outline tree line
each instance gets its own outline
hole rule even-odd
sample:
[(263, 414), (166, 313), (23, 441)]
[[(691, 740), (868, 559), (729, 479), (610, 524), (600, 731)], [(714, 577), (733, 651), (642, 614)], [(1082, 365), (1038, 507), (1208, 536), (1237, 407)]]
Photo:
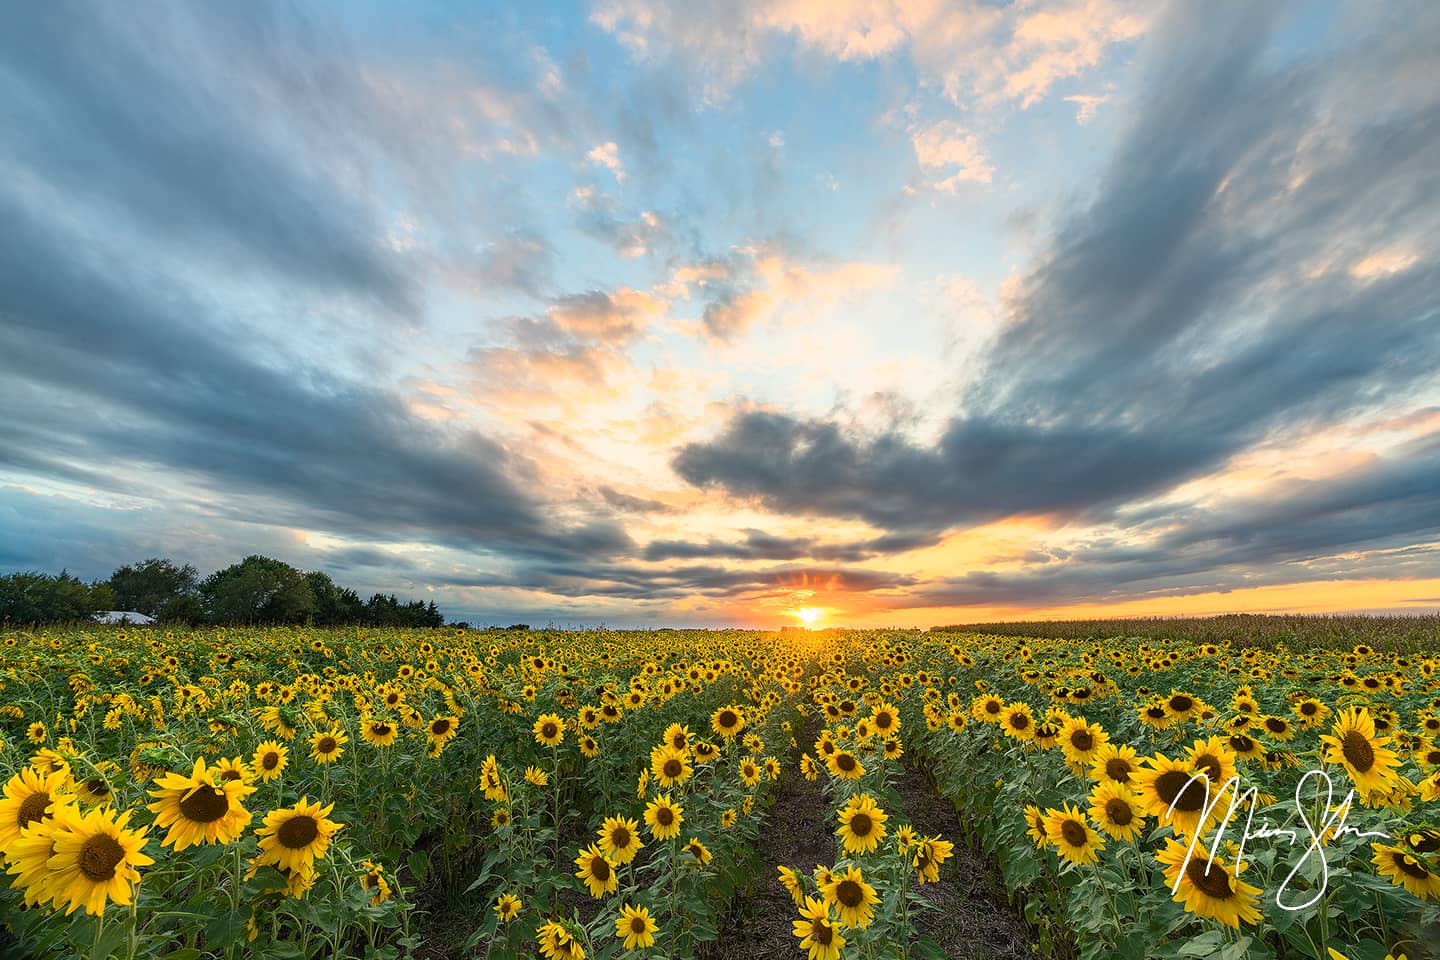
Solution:
[(338, 585), (323, 571), (302, 571), (274, 558), (252, 555), (202, 579), (191, 564), (177, 565), (167, 558), (152, 558), (116, 569), (108, 579), (85, 582), (64, 570), (58, 575), (24, 572), (0, 576), (0, 624), (37, 624), (85, 620), (100, 612), (115, 610), (138, 612), (163, 622), (189, 624), (305, 624), (318, 626), (355, 625), (416, 627), (442, 627), (446, 620), (433, 601), (399, 601), (395, 595), (378, 593), (363, 601), (354, 590)]

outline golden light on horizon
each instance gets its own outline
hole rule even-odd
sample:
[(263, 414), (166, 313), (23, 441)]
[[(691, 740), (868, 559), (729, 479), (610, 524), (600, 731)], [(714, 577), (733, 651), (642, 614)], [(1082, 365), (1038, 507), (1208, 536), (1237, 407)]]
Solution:
[(822, 619), (825, 613), (824, 608), (812, 607), (803, 607), (790, 613), (796, 618), (806, 627), (812, 627)]

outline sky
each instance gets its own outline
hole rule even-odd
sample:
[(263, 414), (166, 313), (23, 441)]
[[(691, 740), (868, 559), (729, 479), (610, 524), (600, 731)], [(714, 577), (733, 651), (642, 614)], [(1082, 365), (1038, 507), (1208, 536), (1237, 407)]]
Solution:
[(88, 579), (157, 554), (210, 571), (259, 552), (357, 588), (434, 601), (454, 620), (612, 626), (905, 626), (1067, 616), (1440, 608), (1440, 4), (951, 2), (936, 0), (598, 0), (588, 3), (81, 4), (58, 1), (10, 10), (0, 57), (0, 571), (66, 569)]

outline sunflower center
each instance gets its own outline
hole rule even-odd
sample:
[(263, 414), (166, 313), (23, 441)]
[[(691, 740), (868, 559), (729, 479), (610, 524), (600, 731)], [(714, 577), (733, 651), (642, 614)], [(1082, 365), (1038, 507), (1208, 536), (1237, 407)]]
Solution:
[(1232, 748), (1242, 753), (1247, 753), (1254, 748), (1254, 742), (1252, 738), (1242, 734), (1232, 735), (1229, 739), (1229, 743)]
[(556, 725), (553, 723), (547, 723), (542, 726), (542, 736), (548, 739), (555, 737), (558, 731)]
[(1075, 847), (1083, 847), (1087, 841), (1087, 832), (1084, 826), (1075, 820), (1067, 819), (1062, 823), (1060, 833), (1068, 845)]
[(1205, 797), (1205, 788), (1186, 771), (1180, 770), (1169, 770), (1155, 779), (1155, 788), (1160, 800), (1180, 812), (1197, 812), (1203, 808)]
[(1309, 702), (1301, 703), (1300, 712), (1306, 716), (1311, 716), (1315, 714), (1317, 709), (1316, 704)]
[(315, 818), (307, 815), (298, 815), (288, 819), (279, 828), (276, 835), (282, 845), (291, 850), (297, 850), (307, 848), (319, 835), (319, 827)]
[(1169, 705), (1171, 709), (1177, 712), (1185, 712), (1189, 710), (1193, 707), (1193, 700), (1188, 696), (1182, 694), (1173, 696), (1169, 699)]
[(30, 794), (20, 805), (16, 820), (17, 827), (22, 829), (30, 823), (42, 820), (46, 815), (46, 809), (52, 799), (49, 793), (45, 791)]
[(1266, 719), (1265, 724), (1266, 728), (1273, 733), (1281, 733), (1286, 729), (1287, 725), (1283, 719), (1272, 717)]
[(686, 738), (683, 733), (677, 733), (672, 739), (672, 747), (677, 750), (681, 750), (685, 748), (687, 744)]
[(893, 718), (887, 713), (881, 713), (876, 716), (874, 721), (877, 728), (883, 730), (887, 729), (891, 726)]
[(822, 920), (817, 920), (812, 923), (812, 938), (816, 944), (823, 946), (829, 946), (833, 938), (833, 929), (829, 924)]
[(391, 731), (391, 727), (387, 724), (377, 724), (372, 727), (372, 732), (379, 737), (384, 737), (389, 735)]
[(78, 863), (81, 872), (90, 880), (97, 883), (109, 881), (114, 877), (117, 867), (125, 857), (125, 850), (117, 840), (107, 834), (98, 834), (87, 839), (79, 852)]
[(1215, 755), (1205, 754), (1195, 758), (1194, 763), (1206, 773), (1212, 783), (1219, 783), (1223, 769), (1220, 761)]
[(719, 723), (722, 728), (728, 728), (734, 726), (737, 722), (737, 715), (732, 711), (726, 710), (721, 712), (719, 719)]
[(1428, 870), (1421, 864), (1413, 858), (1403, 853), (1394, 853), (1393, 858), (1394, 864), (1399, 870), (1416, 879), (1424, 880), (1431, 876)]
[(611, 871), (607, 861), (601, 857), (592, 858), (591, 865), (591, 873), (594, 878), (602, 882), (608, 882), (611, 875)]
[(432, 723), (431, 730), (432, 734), (436, 736), (442, 736), (449, 732), (451, 725), (449, 719), (439, 719)]
[(669, 807), (659, 807), (656, 812), (656, 822), (661, 826), (670, 826), (674, 820), (674, 813)]
[(108, 783), (103, 778), (93, 778), (84, 782), (83, 786), (90, 795), (98, 797), (109, 795), (110, 791)]
[(990, 714), (997, 714), (1001, 711), (1002, 707), (1000, 703), (995, 701), (990, 701), (985, 704), (985, 711)]
[(1193, 886), (1212, 899), (1227, 900), (1234, 896), (1229, 877), (1223, 867), (1201, 858), (1193, 858), (1186, 867), (1186, 874)]
[(844, 907), (853, 908), (860, 906), (864, 900), (863, 890), (858, 882), (850, 879), (842, 880), (837, 886), (835, 893), (836, 898)]
[(1149, 707), (1146, 711), (1147, 716), (1151, 719), (1159, 720), (1165, 717), (1166, 713), (1163, 707)]
[(617, 848), (624, 848), (628, 847), (633, 837), (627, 827), (617, 827), (612, 831), (611, 838), (611, 844)]
[(261, 767), (267, 771), (275, 769), (278, 765), (281, 756), (276, 752), (271, 751), (264, 754), (261, 760)]
[(664, 777), (671, 778), (679, 777), (683, 770), (683, 764), (678, 758), (668, 758), (663, 767)]
[(1018, 730), (1023, 730), (1029, 727), (1029, 719), (1024, 713), (1016, 713), (1011, 716), (1010, 721), (1012, 727)]
[(1129, 825), (1133, 820), (1133, 812), (1129, 804), (1119, 798), (1112, 798), (1106, 802), (1105, 810), (1108, 822), (1113, 825), (1123, 827)]
[(852, 818), (849, 825), (851, 832), (858, 837), (864, 837), (869, 836), (873, 829), (873, 821), (869, 814), (863, 813), (855, 813)]
[(1112, 757), (1105, 763), (1105, 770), (1108, 777), (1112, 780), (1119, 782), (1129, 782), (1131, 769), (1129, 763), (1121, 757)]
[(1348, 731), (1342, 741), (1342, 753), (1345, 759), (1360, 773), (1364, 773), (1370, 770), (1375, 764), (1375, 754), (1371, 744), (1364, 734), (1357, 730)]
[(630, 928), (631, 932), (638, 935), (644, 935), (647, 931), (647, 925), (644, 918), (639, 916), (633, 916), (630, 921)]
[(848, 772), (853, 771), (856, 765), (856, 761), (854, 757), (847, 753), (841, 753), (836, 758), (836, 765), (842, 770)]
[(1094, 745), (1094, 737), (1086, 730), (1079, 730), (1072, 733), (1070, 740), (1072, 746), (1079, 751), (1088, 751), (1092, 749)]
[(179, 802), (180, 813), (188, 820), (195, 823), (210, 823), (220, 820), (230, 812), (230, 800), (225, 792), (208, 785), (201, 785)]
[(321, 738), (316, 748), (319, 753), (326, 754), (335, 750), (338, 745), (336, 738), (327, 735)]

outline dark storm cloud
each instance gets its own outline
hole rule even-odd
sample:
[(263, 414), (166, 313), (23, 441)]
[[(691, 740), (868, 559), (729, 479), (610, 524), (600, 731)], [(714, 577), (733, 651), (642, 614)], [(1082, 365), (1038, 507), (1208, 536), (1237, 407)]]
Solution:
[[(1158, 33), (1137, 114), (1090, 202), (1062, 218), (1037, 266), (1022, 279), (1001, 333), (983, 360), (985, 368), (934, 446), (918, 445), (896, 431), (860, 435), (833, 421), (772, 412), (740, 411), (714, 440), (682, 447), (672, 462), (679, 475), (696, 486), (716, 486), (784, 512), (862, 518), (890, 531), (938, 530), (1020, 515), (1051, 514), (1091, 521), (1123, 517), (1120, 508), (1216, 470), (1251, 445), (1407, 400), (1440, 366), (1440, 272), (1433, 242), (1440, 228), (1440, 98), (1422, 81), (1440, 22), (1440, 8), (1425, 4), (1386, 12), (1342, 51), (1285, 62), (1272, 56), (1273, 5), (1204, 9), (1179, 3)], [(1358, 482), (1342, 519), (1302, 512), (1270, 544), (1245, 543), (1238, 552), (1258, 562), (1385, 538), (1394, 521), (1378, 488)], [(1227, 545), (1265, 528), (1259, 515), (1218, 531), (1195, 519), (1192, 572), (1235, 558)], [(1419, 259), (1392, 269), (1359, 269), (1366, 255), (1395, 242), (1422, 245)], [(1407, 508), (1429, 517), (1440, 497), (1440, 484), (1417, 481)], [(1038, 591), (1083, 574), (1056, 569), (1029, 579)], [(1084, 574), (1098, 588), (1129, 574), (1113, 566), (1108, 574)], [(1401, 474), (1425, 461), (1412, 449)]]
[(609, 506), (621, 512), (647, 514), (660, 514), (670, 512), (670, 508), (665, 504), (656, 500), (638, 497), (621, 492), (610, 486), (604, 485), (597, 489), (601, 496)]
[[(140, 17), (120, 8), (61, 1), (9, 10), (0, 37), (0, 97), (7, 134), (0, 142), (0, 158), (41, 176), (58, 193), (159, 243), (171, 243), (232, 270), (250, 268), (281, 275), (335, 293), (368, 297), (399, 313), (412, 313), (419, 294), (392, 255), (383, 255), (376, 242), (383, 234), (370, 212), (339, 185), (357, 174), (340, 168), (341, 158), (305, 149), (324, 139), (345, 139), (328, 116), (344, 109), (347, 78), (335, 62), (317, 54), (315, 38), (303, 22), (271, 15), (264, 6), (157, 8)], [(196, 71), (211, 61), (224, 61), (229, 69)]]
[[(714, 599), (730, 599), (788, 595), (813, 583), (850, 594), (898, 590), (918, 583), (912, 576), (884, 572), (828, 569), (799, 566), (770, 567), (758, 570), (737, 570), (716, 565), (674, 566), (656, 569), (624, 564), (541, 565), (528, 569), (522, 579), (525, 587), (571, 598), (674, 599), (701, 596)], [(436, 572), (437, 586), (481, 587), (515, 586), (516, 578), (506, 575), (449, 576)]]
[[(616, 524), (599, 521), (569, 529), (548, 521), (524, 487), (534, 482), (533, 466), (474, 432), (447, 434), (413, 417), (397, 397), (312, 370), (287, 371), (253, 357), (234, 339), (204, 326), (207, 309), (181, 289), (125, 273), (72, 234), (61, 235), (0, 195), (0, 217), (8, 226), (0, 236), (0, 369), (8, 420), (44, 432), (46, 457), (84, 463), (115, 462), (149, 469), (162, 487), (165, 471), (197, 478), (217, 489), (279, 501), (266, 521), (307, 523), (349, 534), (386, 537), (421, 536), (549, 558), (613, 553), (631, 542)], [(13, 429), (5, 431), (9, 461), (25, 455)]]
[(890, 535), (847, 543), (827, 543), (815, 537), (777, 537), (754, 529), (745, 531), (744, 541), (726, 542), (712, 538), (704, 543), (673, 540), (656, 540), (647, 544), (642, 554), (644, 560), (655, 562), (676, 559), (724, 559), (781, 561), (807, 558), (822, 562), (857, 562), (890, 553), (899, 553), (932, 545), (940, 540), (938, 535)]

